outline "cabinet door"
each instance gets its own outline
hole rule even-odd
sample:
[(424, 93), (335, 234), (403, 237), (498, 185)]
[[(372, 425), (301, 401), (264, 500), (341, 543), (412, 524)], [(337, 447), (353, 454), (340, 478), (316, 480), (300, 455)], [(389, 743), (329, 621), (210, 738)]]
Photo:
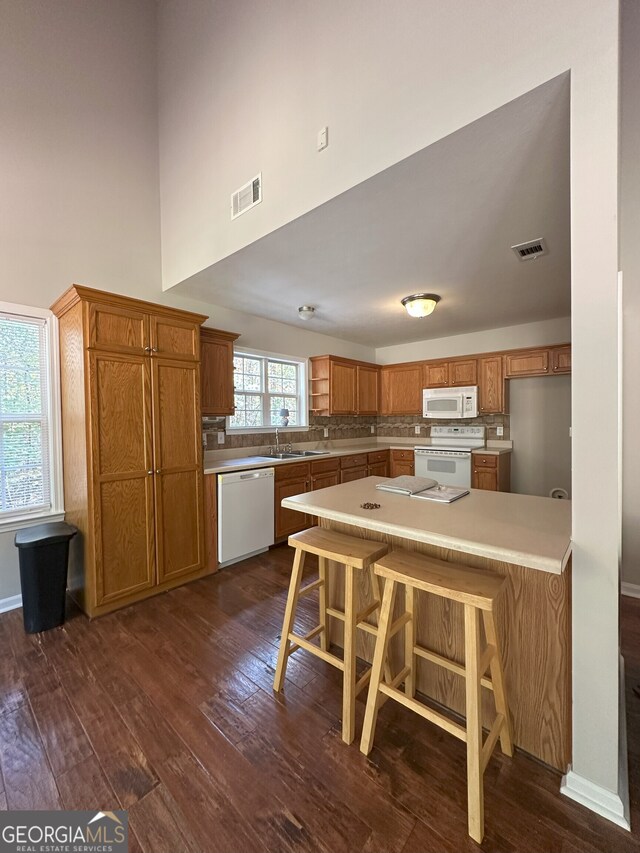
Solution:
[(562, 347), (557, 347), (551, 350), (551, 355), (552, 373), (571, 373), (571, 346), (564, 346)]
[(158, 566), (158, 583), (162, 584), (177, 577), (194, 573), (203, 568), (204, 561), (203, 494), (203, 476), (201, 458), (199, 390), (200, 386), (199, 365), (157, 358), (152, 360), (152, 396), (153, 400), (157, 562)]
[(150, 350), (149, 316), (142, 311), (119, 306), (97, 303), (89, 303), (88, 307), (89, 327), (89, 348), (106, 351), (137, 354), (142, 354)]
[(422, 414), (423, 368), (421, 364), (410, 364), (390, 367), (381, 371), (382, 383), (382, 414)]
[(472, 488), (497, 491), (498, 489), (498, 473), (497, 468), (479, 468), (474, 466), (472, 477)]
[(502, 356), (496, 356), (479, 359), (479, 410), (481, 414), (494, 413), (500, 413), (505, 411), (505, 401)]
[(424, 387), (445, 387), (450, 384), (449, 375), (449, 362), (438, 362), (424, 364)]
[(389, 477), (389, 465), (387, 461), (369, 464), (368, 469), (368, 476), (372, 476)]
[(449, 384), (452, 386), (470, 386), (477, 385), (477, 359), (470, 359), (468, 360), (451, 362), (449, 366)]
[(152, 354), (177, 360), (198, 361), (200, 356), (199, 343), (200, 327), (198, 323), (169, 316), (158, 315), (150, 317)]
[(359, 366), (357, 368), (357, 413), (360, 415), (377, 415), (379, 410), (379, 369)]
[(541, 375), (549, 373), (549, 351), (546, 349), (539, 349), (526, 352), (510, 354), (505, 355), (505, 376), (508, 378)]
[(340, 472), (341, 479), (341, 483), (345, 483), (364, 478), (368, 476), (368, 471), (367, 467), (362, 467), (358, 468), (349, 468)]
[(217, 549), (217, 499), (216, 478), (215, 474), (206, 474), (203, 479), (204, 485), (204, 507), (205, 513), (204, 522), (206, 567), (210, 572), (214, 572), (218, 568)]
[(232, 341), (216, 341), (203, 338), (201, 342), (201, 383), (202, 389), (201, 410), (203, 415), (234, 415), (233, 345)]
[(155, 585), (155, 547), (154, 488), (152, 446), (150, 358), (143, 356), (130, 356), (93, 352), (90, 356), (89, 378), (90, 390), (93, 502), (96, 582), (95, 606), (131, 596)]
[(412, 476), (414, 475), (414, 462), (409, 460), (400, 460), (392, 458), (390, 465), (390, 476), (395, 477), (407, 475)]
[(304, 493), (309, 490), (309, 479), (304, 477), (275, 481), (275, 541), (280, 541), (290, 535), (306, 528), (309, 524), (307, 515), (301, 512), (282, 507), (281, 503), (283, 499)]
[(313, 476), (311, 480), (311, 490), (313, 491), (338, 485), (340, 481), (340, 473), (337, 469), (336, 471), (322, 474), (317, 476)]
[(356, 385), (357, 381), (356, 366), (332, 361), (330, 365), (330, 411), (332, 415), (352, 415), (356, 413)]

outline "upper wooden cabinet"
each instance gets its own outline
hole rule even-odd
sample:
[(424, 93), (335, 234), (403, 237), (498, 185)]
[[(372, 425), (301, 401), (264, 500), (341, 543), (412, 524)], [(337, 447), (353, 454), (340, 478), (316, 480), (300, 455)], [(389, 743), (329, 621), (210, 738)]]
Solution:
[(200, 404), (199, 328), (205, 317), (74, 285), (51, 308), (59, 319), (65, 505), (67, 519), (82, 531), (73, 543), (69, 571), (69, 589), (89, 616), (99, 615), (206, 573), (204, 549)]
[(377, 415), (379, 411), (379, 400), (380, 370), (376, 367), (369, 367), (362, 365), (357, 365), (357, 380), (356, 384), (357, 394), (357, 414), (362, 415)]
[(444, 361), (429, 361), (424, 363), (424, 388), (440, 387), (469, 386), (477, 384), (477, 358), (460, 360)]
[(311, 383), (310, 412), (322, 415), (378, 415), (379, 379), (379, 369), (376, 365), (330, 356), (311, 357)]
[(398, 414), (422, 414), (423, 362), (412, 363), (383, 366), (381, 370), (381, 413), (385, 415)]
[(497, 355), (478, 359), (478, 375), (479, 397), (478, 406), (480, 415), (495, 413), (502, 413), (506, 411), (506, 394), (503, 371), (503, 356)]
[(528, 351), (522, 351), (505, 354), (505, 377), (510, 378), (522, 376), (546, 375), (549, 371), (549, 349), (533, 349)]
[(565, 345), (551, 349), (551, 372), (556, 373), (571, 373), (571, 345)]
[(200, 331), (201, 385), (201, 410), (203, 415), (213, 416), (218, 415), (234, 415), (234, 384), (233, 345), (239, 334), (204, 327)]

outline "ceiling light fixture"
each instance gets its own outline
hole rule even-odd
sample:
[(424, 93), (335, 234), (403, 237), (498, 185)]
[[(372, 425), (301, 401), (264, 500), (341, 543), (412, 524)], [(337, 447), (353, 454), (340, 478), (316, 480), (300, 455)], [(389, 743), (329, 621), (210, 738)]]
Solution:
[(401, 304), (405, 307), (409, 315), (413, 317), (425, 317), (431, 314), (442, 297), (434, 294), (421, 293), (407, 296), (401, 300)]
[(300, 307), (299, 306), (298, 311), (299, 317), (305, 321), (311, 319), (314, 315), (315, 311), (315, 307), (310, 305), (304, 305)]

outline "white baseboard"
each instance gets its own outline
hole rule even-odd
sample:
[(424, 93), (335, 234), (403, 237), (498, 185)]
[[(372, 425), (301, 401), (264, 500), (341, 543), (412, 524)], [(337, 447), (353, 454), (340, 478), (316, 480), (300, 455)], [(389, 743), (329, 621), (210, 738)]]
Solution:
[(0, 613), (6, 612), (15, 609), (22, 607), (22, 594), (11, 596), (0, 600)]
[(621, 584), (621, 591), (622, 595), (636, 598), (640, 598), (640, 585), (626, 582), (623, 581)]
[(574, 772), (570, 767), (561, 784), (561, 793), (626, 830), (631, 831), (628, 779), (627, 733), (626, 720), (624, 669), (624, 659), (620, 654), (619, 663), (619, 722), (618, 793), (609, 790)]

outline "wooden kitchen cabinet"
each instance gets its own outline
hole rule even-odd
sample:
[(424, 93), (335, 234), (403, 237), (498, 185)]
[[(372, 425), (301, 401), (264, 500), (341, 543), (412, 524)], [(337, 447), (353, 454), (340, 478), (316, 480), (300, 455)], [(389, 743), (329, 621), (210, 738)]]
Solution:
[(571, 373), (571, 345), (565, 345), (551, 349), (551, 373)]
[(505, 377), (509, 378), (535, 376), (548, 374), (549, 370), (549, 350), (545, 348), (509, 353), (505, 354)]
[(412, 448), (410, 449), (392, 449), (390, 452), (390, 477), (394, 477), (406, 475), (413, 476), (415, 472), (414, 461), (414, 452)]
[(472, 359), (431, 362), (424, 362), (424, 388), (472, 386), (477, 384), (477, 359)]
[(204, 479), (204, 498), (205, 520), (205, 563), (206, 567), (209, 572), (215, 572), (218, 567), (218, 561), (217, 550), (218, 546), (217, 525), (217, 478), (215, 474), (205, 474)]
[(368, 476), (368, 470), (367, 453), (355, 454), (341, 457), (340, 462), (340, 482), (343, 483), (363, 478)]
[(423, 362), (412, 363), (383, 366), (381, 370), (381, 411), (382, 415), (405, 414), (422, 414), (423, 368)]
[(378, 367), (357, 365), (357, 375), (356, 379), (357, 397), (356, 413), (359, 415), (377, 415), (379, 411), (379, 401), (380, 371)]
[(503, 371), (503, 361), (502, 356), (498, 355), (478, 359), (479, 387), (479, 395), (478, 406), (480, 415), (506, 412), (506, 392)]
[(200, 333), (201, 367), (201, 410), (203, 415), (212, 416), (234, 415), (234, 370), (233, 361), (234, 353), (233, 346), (239, 335), (237, 334), (209, 328), (201, 328)]
[(340, 484), (340, 460), (337, 456), (332, 458), (312, 461), (310, 465), (311, 471), (311, 491), (316, 490)]
[(488, 490), (510, 492), (510, 485), (511, 453), (497, 455), (479, 452), (472, 454), (472, 488)]
[(200, 399), (199, 328), (205, 317), (74, 285), (51, 308), (59, 319), (65, 505), (67, 520), (78, 527), (81, 533), (72, 546), (69, 569), (69, 590), (89, 616), (97, 616), (206, 573), (203, 507), (203, 481), (200, 436)]
[(390, 457), (388, 449), (381, 451), (375, 451), (367, 454), (368, 476), (374, 476), (389, 477), (389, 467)]
[(311, 381), (310, 412), (325, 416), (344, 415), (377, 415), (379, 410), (379, 368), (375, 365), (327, 355), (311, 358)]
[(286, 540), (288, 536), (300, 531), (309, 526), (310, 520), (306, 514), (282, 507), (281, 503), (283, 499), (310, 491), (311, 483), (310, 467), (309, 463), (295, 463), (297, 464), (276, 465), (274, 481), (274, 534), (275, 542), (280, 542)]

